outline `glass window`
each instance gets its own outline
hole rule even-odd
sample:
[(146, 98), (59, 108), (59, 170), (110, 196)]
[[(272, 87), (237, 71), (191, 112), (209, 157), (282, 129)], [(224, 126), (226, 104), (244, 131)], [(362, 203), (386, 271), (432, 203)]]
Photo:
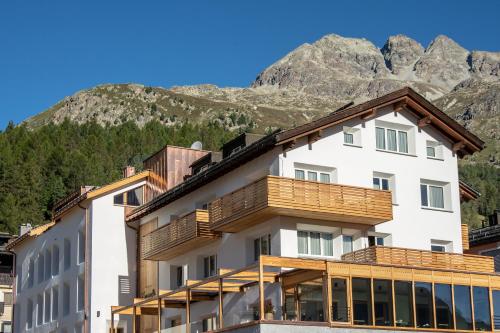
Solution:
[(63, 316), (67, 316), (69, 314), (70, 310), (70, 289), (68, 284), (64, 283), (63, 288)]
[(427, 146), (426, 149), (428, 158), (429, 157), (436, 157), (436, 152), (435, 147), (431, 146)]
[(43, 321), (43, 297), (42, 295), (38, 295), (37, 298), (37, 325), (42, 325)]
[(117, 205), (124, 205), (125, 201), (124, 203), (124, 193), (121, 193), (114, 196), (114, 204)]
[(328, 256), (333, 256), (333, 234), (329, 233), (314, 232), (304, 231), (297, 231), (298, 243), (298, 253), (307, 255)]
[(202, 321), (202, 332), (207, 332), (212, 331), (217, 329), (216, 324), (216, 317), (214, 316), (210, 316), (212, 317), (204, 318)]
[(332, 282), (332, 320), (340, 322), (349, 322), (349, 310), (347, 302), (347, 280), (342, 278), (333, 278), (331, 284)]
[(315, 255), (321, 255), (321, 247), (320, 245), (321, 241), (321, 237), (319, 232), (310, 232), (310, 246), (311, 250), (310, 254)]
[(298, 253), (301, 254), (308, 254), (308, 232), (300, 231), (298, 231)]
[(412, 283), (405, 281), (394, 281), (395, 295), (395, 299), (396, 321), (396, 326), (401, 327), (413, 327), (413, 298)]
[(59, 296), (58, 288), (56, 287), (55, 286), (52, 290), (52, 320), (57, 320), (58, 314), (58, 310), (59, 310), (58, 306)]
[(398, 131), (398, 142), (399, 152), (404, 153), (408, 153), (408, 146), (407, 133), (403, 131)]
[(426, 207), (427, 205), (428, 207), (428, 200), (427, 189), (427, 185), (422, 184), (420, 185), (421, 195), (421, 205)]
[(31, 329), (33, 326), (33, 301), (30, 299), (29, 298), (27, 305), (27, 316), (26, 327), (27, 329)]
[(142, 187), (139, 187), (128, 191), (126, 196), (127, 198), (127, 205), (132, 206), (140, 206), (143, 202), (143, 194)]
[(51, 278), (52, 260), (51, 250), (46, 250), (45, 261), (46, 266), (45, 269), (45, 280), (49, 280)]
[(320, 279), (319, 281), (311, 281), (311, 283), (303, 283), (298, 285), (298, 295), (300, 310), (300, 321), (323, 321), (324, 319), (323, 308), (324, 304), (323, 299), (323, 286)]
[(83, 263), (85, 259), (85, 240), (84, 231), (83, 229), (78, 231), (78, 259), (79, 263)]
[(353, 144), (354, 142), (354, 135), (351, 133), (344, 132), (344, 143), (349, 144)]
[(424, 184), (420, 184), (421, 192), (421, 202), (422, 206), (435, 208), (444, 209), (444, 188), (441, 186), (436, 186)]
[(352, 278), (352, 293), (353, 313), (354, 325), (372, 325), (371, 295), (371, 286), (370, 279), (358, 278)]
[(385, 130), (384, 128), (376, 127), (376, 148), (379, 149), (385, 150)]
[(456, 329), (461, 330), (473, 330), (472, 317), (471, 303), (470, 294), (470, 287), (461, 285), (454, 285), (454, 295), (455, 311), (456, 325)]
[(323, 255), (328, 256), (333, 256), (333, 235), (329, 233), (323, 233), (321, 234), (322, 240), (322, 245), (323, 243), (322, 250)]
[(44, 256), (41, 252), (38, 257), (38, 283), (40, 283), (44, 281), (44, 269), (45, 265), (44, 260)]
[(308, 172), (308, 180), (313, 181), (317, 181), (317, 172), (309, 171)]
[(353, 240), (352, 236), (347, 235), (343, 235), (342, 237), (343, 243), (343, 253), (349, 253), (353, 251)]
[(378, 177), (374, 177), (373, 180), (373, 187), (374, 189), (383, 190), (388, 190), (390, 189), (389, 184), (389, 179), (385, 178)]
[(324, 183), (328, 183), (332, 182), (330, 180), (330, 174), (326, 173), (320, 173), (320, 182)]
[(52, 259), (52, 274), (53, 276), (57, 276), (59, 273), (59, 260), (60, 262), (59, 256), (60, 258), (59, 251), (59, 247), (56, 245), (54, 245), (52, 253), (53, 258)]
[(393, 320), (392, 297), (392, 281), (388, 280), (381, 280), (373, 279), (374, 297), (374, 301), (375, 323), (376, 326), (393, 326)]
[(46, 323), (50, 322), (51, 316), (51, 292), (52, 291), (49, 290), (45, 291), (45, 305), (44, 318), (44, 322)]
[(387, 150), (392, 151), (397, 151), (397, 146), (396, 131), (391, 129), (387, 129)]
[(488, 287), (473, 287), (473, 297), (474, 313), (475, 331), (491, 331), (491, 324), (490, 309)]
[(416, 311), (417, 327), (422, 328), (434, 328), (433, 308), (432, 283), (416, 282), (415, 285), (415, 299)]
[(69, 239), (65, 239), (64, 242), (64, 269), (66, 270), (70, 268), (71, 264), (71, 245)]
[(33, 258), (30, 258), (28, 269), (28, 286), (29, 288), (33, 287), (34, 281), (34, 271), (35, 267), (34, 266), (34, 262)]
[(443, 245), (435, 244), (431, 244), (431, 251), (438, 252), (446, 252), (446, 247)]
[(368, 236), (368, 240), (369, 246), (384, 246), (384, 237), (376, 236)]
[(435, 294), (436, 322), (438, 329), (453, 329), (454, 326), (453, 321), (453, 309), (452, 300), (451, 285), (445, 284), (435, 284), (434, 287)]
[(295, 172), (295, 178), (301, 180), (305, 180), (305, 172), (304, 170), (300, 170), (296, 169)]
[(183, 266), (177, 266), (176, 269), (176, 279), (177, 287), (184, 285), (184, 270)]
[(270, 234), (269, 234), (258, 238), (254, 240), (254, 260), (256, 261), (259, 259), (260, 255), (270, 255), (271, 253), (271, 238)]
[(205, 278), (216, 275), (216, 255), (212, 255), (203, 258), (204, 267), (203, 268), (204, 275), (202, 276)]
[(494, 316), (493, 315), (494, 321), (494, 329), (496, 330), (500, 329), (500, 290), (492, 290), (492, 296)]
[(77, 282), (77, 310), (79, 311), (83, 310), (84, 304), (84, 280), (83, 276), (79, 276)]

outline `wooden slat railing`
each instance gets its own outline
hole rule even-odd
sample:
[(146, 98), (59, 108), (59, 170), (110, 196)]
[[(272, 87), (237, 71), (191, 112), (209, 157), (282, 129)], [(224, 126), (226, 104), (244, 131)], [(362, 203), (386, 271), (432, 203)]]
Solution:
[(213, 201), (209, 205), (210, 223), (216, 228), (236, 220), (265, 208), (271, 208), (283, 215), (298, 216), (306, 218), (317, 218), (342, 222), (364, 223), (372, 225), (391, 220), (392, 216), (392, 197), (390, 192), (360, 187), (301, 180), (272, 176), (267, 176)]
[(461, 228), (462, 244), (463, 250), (469, 250), (470, 246), (469, 241), (469, 228), (467, 224), (461, 224)]
[(172, 250), (179, 246), (196, 239), (207, 240), (211, 240), (219, 238), (220, 234), (210, 230), (210, 227), (207, 210), (195, 210), (195, 211), (180, 217), (144, 236), (141, 241), (141, 257), (144, 259), (154, 259), (159, 256), (162, 257), (169, 257), (165, 252)]
[(422, 268), (444, 269), (474, 272), (479, 272), (494, 273), (494, 262), (492, 257), (444, 252), (437, 252), (421, 250), (380, 246), (373, 246), (342, 255), (342, 260), (357, 263), (367, 263), (417, 267)]

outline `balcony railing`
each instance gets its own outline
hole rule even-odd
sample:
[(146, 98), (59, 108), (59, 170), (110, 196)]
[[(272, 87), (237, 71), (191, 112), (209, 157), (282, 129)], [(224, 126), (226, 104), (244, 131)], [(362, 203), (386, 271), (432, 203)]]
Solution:
[(272, 216), (281, 215), (340, 222), (346, 222), (373, 225), (392, 220), (392, 199), (390, 191), (386, 191), (343, 185), (325, 183), (272, 176), (265, 177), (213, 201), (209, 205), (210, 221), (214, 230), (228, 232), (237, 232), (249, 226), (259, 223)]
[(359, 263), (382, 264), (404, 266), (409, 266), (421, 268), (443, 269), (476, 272), (494, 273), (494, 261), (492, 257), (444, 252), (437, 252), (411, 249), (380, 246), (373, 246), (342, 255), (342, 260), (350, 262)]
[(210, 230), (210, 224), (208, 218), (208, 212), (205, 210), (197, 210), (195, 211), (170, 222), (170, 223), (157, 229), (143, 237), (141, 243), (141, 258), (148, 260), (167, 260), (180, 254), (197, 247), (203, 246), (221, 237), (220, 234)]

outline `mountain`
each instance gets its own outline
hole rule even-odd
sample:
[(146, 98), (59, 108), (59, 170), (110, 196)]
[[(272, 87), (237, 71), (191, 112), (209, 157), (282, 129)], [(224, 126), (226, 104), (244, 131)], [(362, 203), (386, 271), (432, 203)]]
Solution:
[(231, 130), (242, 129), (264, 132), (271, 127), (288, 127), (306, 122), (332, 111), (351, 101), (357, 103), (380, 96), (404, 86), (410, 86), (429, 99), (464, 125), (487, 141), (489, 148), (474, 159), (500, 166), (498, 127), (500, 116), (500, 52), (468, 51), (451, 39), (442, 35), (438, 36), (425, 48), (418, 42), (404, 35), (390, 36), (381, 49), (366, 39), (350, 38), (330, 34), (313, 43), (303, 44), (261, 72), (247, 88), (221, 88), (210, 84), (169, 88), (147, 87), (135, 84), (114, 84), (104, 85), (81, 91), (65, 99), (43, 112), (25, 121), (28, 126), (34, 127), (49, 123), (60, 123), (66, 118), (81, 124), (93, 120), (100, 124), (117, 125), (131, 120), (142, 126), (150, 120), (157, 120), (169, 127), (187, 120), (202, 123), (217, 123)]

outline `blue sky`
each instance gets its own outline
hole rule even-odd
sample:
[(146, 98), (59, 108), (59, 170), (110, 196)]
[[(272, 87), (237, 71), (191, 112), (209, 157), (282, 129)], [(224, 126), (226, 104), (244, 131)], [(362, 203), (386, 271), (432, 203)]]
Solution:
[(498, 19), (500, 1), (358, 1), (354, 0), (346, 1), (234, 1), (167, 1), (163, 0), (135, 1), (120, 0), (82, 1), (53, 0), (49, 1), (2, 1), (0, 5), (0, 129), (4, 129), (10, 119), (17, 123), (51, 106), (61, 99), (79, 90), (103, 83), (121, 83), (132, 82), (162, 87), (204, 83), (212, 83), (222, 86), (247, 86), (263, 69), (301, 44), (314, 41), (329, 33), (352, 37), (365, 37), (381, 48), (388, 36), (400, 33), (408, 35), (426, 46), (438, 34), (446, 34), (467, 49), (500, 51), (500, 23)]

